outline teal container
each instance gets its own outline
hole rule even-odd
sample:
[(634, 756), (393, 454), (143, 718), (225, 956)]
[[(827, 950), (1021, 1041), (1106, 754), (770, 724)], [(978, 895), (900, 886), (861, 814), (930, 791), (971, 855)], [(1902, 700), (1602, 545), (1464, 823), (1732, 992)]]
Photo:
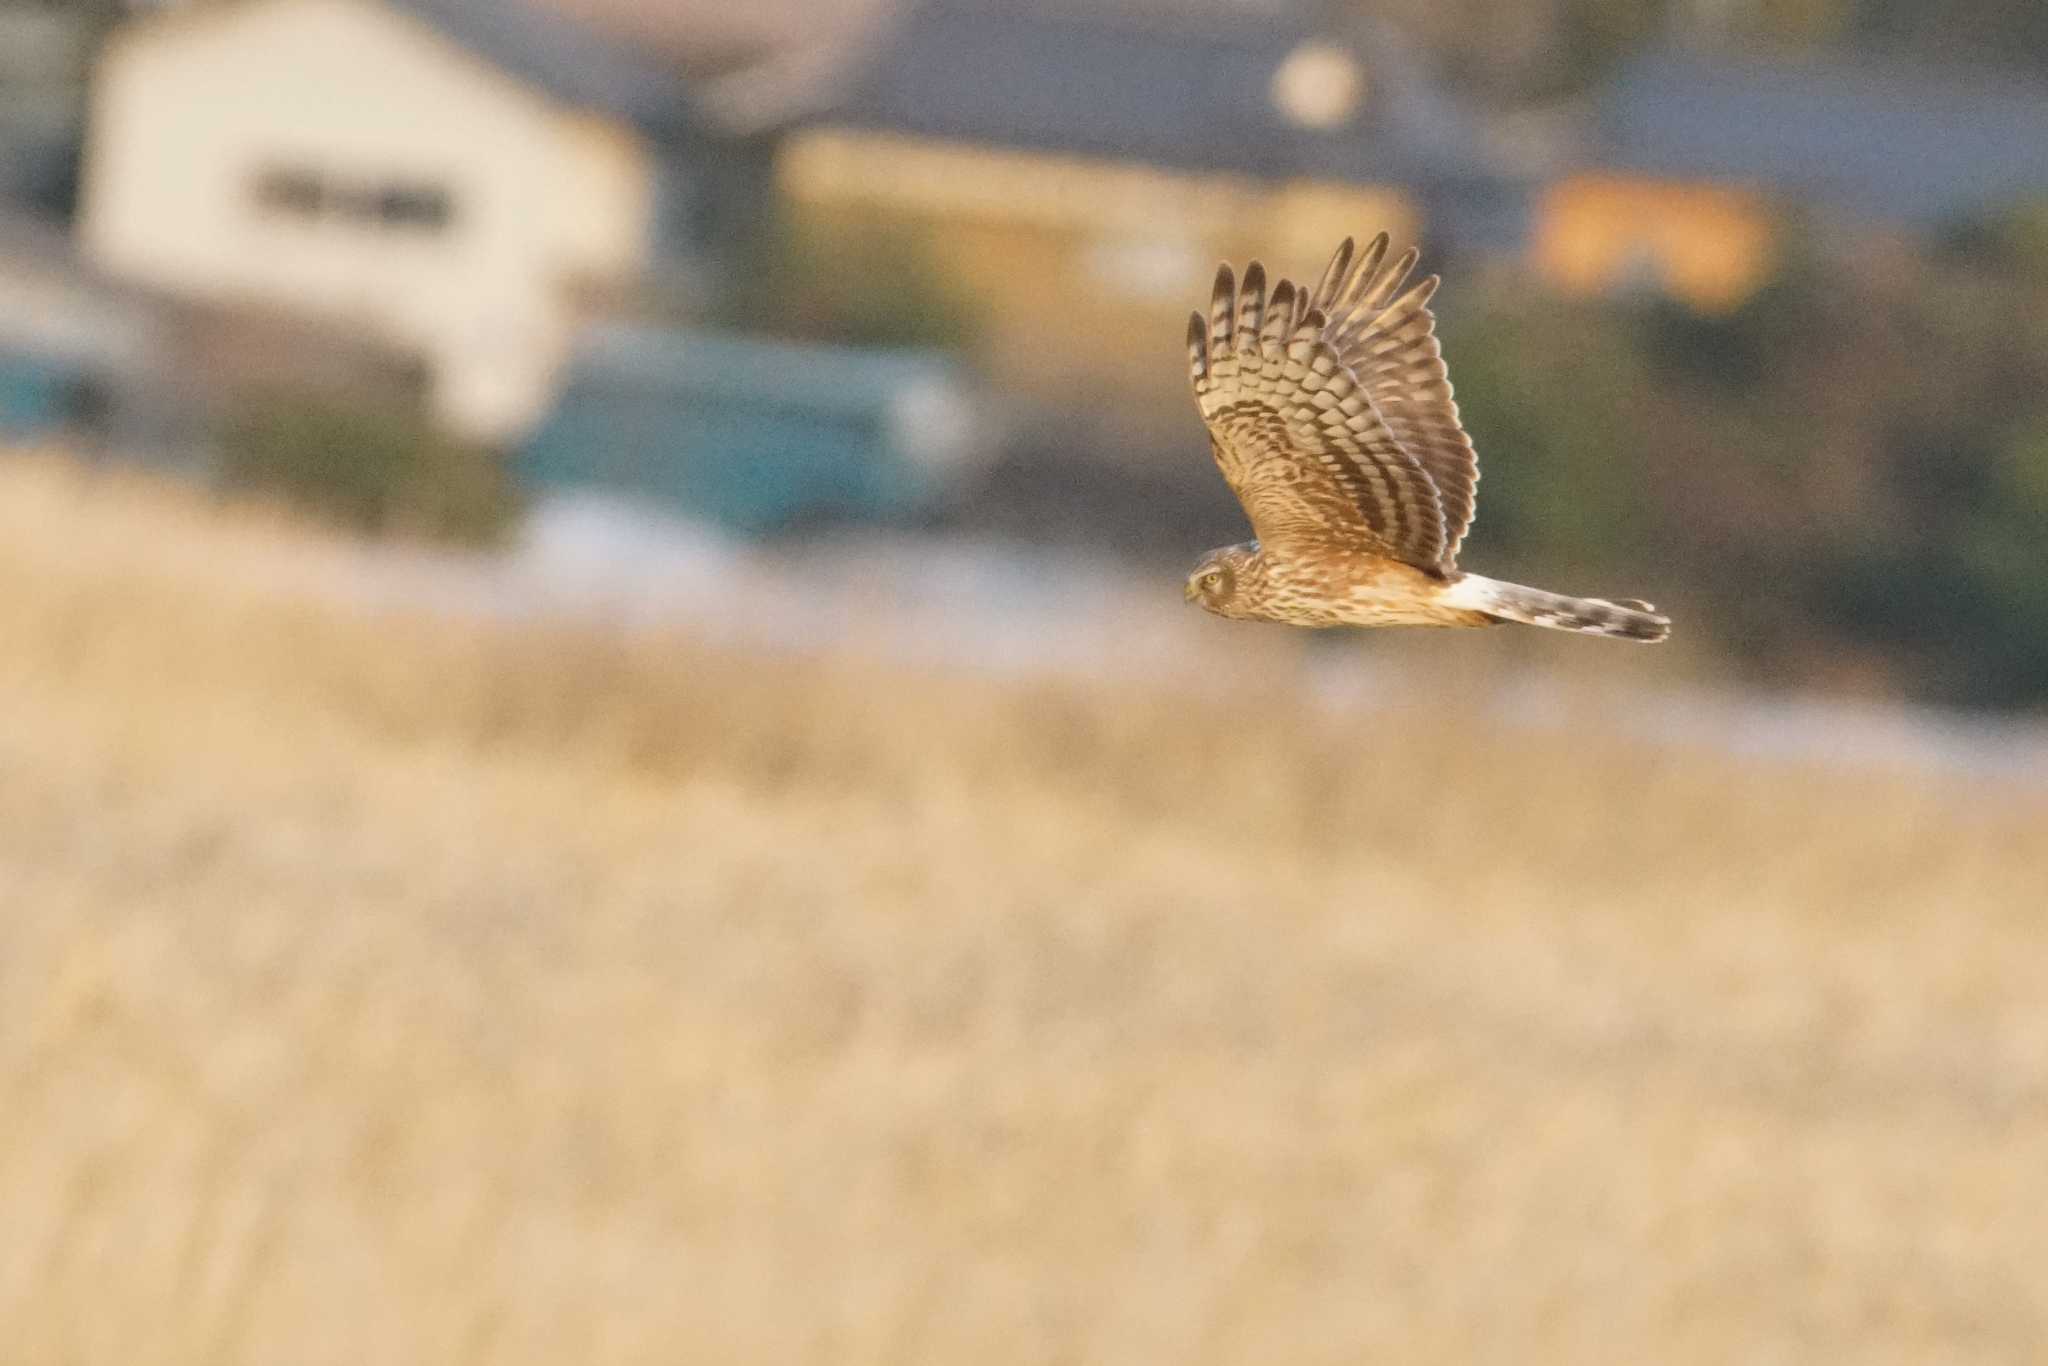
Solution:
[(603, 491), (752, 534), (764, 534), (819, 518), (884, 520), (912, 515), (938, 499), (969, 455), (975, 424), (959, 369), (944, 355), (790, 343), (744, 336), (615, 325), (593, 330), (578, 348), (553, 412), (514, 455), (514, 469), (530, 491)]
[(16, 352), (0, 351), (0, 439), (25, 441), (59, 431), (79, 416), (80, 402), (87, 378), (74, 363)]

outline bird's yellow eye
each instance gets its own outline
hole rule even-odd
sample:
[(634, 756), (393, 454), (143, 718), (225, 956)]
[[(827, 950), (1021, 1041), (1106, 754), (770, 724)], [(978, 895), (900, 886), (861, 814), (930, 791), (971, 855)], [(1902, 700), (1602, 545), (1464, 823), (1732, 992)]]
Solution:
[(1222, 576), (1219, 570), (1210, 570), (1202, 576), (1201, 584), (1204, 589), (1213, 590), (1220, 588), (1222, 581)]

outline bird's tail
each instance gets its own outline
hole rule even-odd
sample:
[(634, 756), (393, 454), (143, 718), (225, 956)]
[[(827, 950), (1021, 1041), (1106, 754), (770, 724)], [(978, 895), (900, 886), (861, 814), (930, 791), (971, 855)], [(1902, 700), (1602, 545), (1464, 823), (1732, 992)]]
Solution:
[(1648, 603), (1637, 600), (1610, 600), (1573, 597), (1467, 574), (1450, 587), (1445, 597), (1455, 605), (1476, 610), (1503, 621), (1651, 643), (1666, 639), (1671, 623)]

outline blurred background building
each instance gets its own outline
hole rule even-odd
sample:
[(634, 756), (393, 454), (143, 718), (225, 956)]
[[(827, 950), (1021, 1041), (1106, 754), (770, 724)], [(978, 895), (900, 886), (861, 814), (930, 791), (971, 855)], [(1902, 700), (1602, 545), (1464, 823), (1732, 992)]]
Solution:
[[(1512, 568), (1653, 574), (1729, 660), (1763, 678), (2006, 704), (2048, 698), (2048, 599), (2029, 565), (2048, 523), (2039, 313), (2048, 284), (2048, 44), (2026, 5), (1827, 0), (1788, 5), (1550, 0), (1504, 19), (1485, 7), (1263, 0), (866, 0), (753, 6), (584, 0), (202, 0), (148, 5), (5, 0), (0, 17), (0, 204), (10, 241), (0, 296), (8, 431), (63, 431), (92, 446), (375, 507), (345, 465), (371, 426), (416, 487), (451, 479), (493, 508), (450, 527), (496, 527), (523, 496), (590, 485), (755, 534), (826, 519), (934, 523), (955, 533), (1164, 560), (1235, 525), (1188, 416), (1176, 339), (1217, 258), (1309, 274), (1345, 233), (1417, 238), (1450, 281), (1439, 306), (1455, 379), (1488, 472), (1480, 536)], [(1782, 585), (1768, 596), (1723, 589), (1734, 577)]]
[(761, 213), (767, 178), (766, 155), (691, 96), (684, 77), (572, 22), (480, 4), (400, 6), (338, 2), (198, 7), (157, 16), (120, 33), (100, 64), (79, 232), (89, 259), (119, 277), (197, 299), (256, 302), (348, 323), (419, 354), (432, 374), (436, 415), (463, 434), (495, 441), (530, 427), (545, 407), (581, 307), (668, 270), (710, 272)]

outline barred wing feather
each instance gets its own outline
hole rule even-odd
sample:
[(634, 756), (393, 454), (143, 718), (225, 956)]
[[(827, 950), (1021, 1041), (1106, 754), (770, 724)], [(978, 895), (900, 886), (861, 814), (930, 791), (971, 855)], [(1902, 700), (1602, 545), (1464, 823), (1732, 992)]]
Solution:
[(1384, 233), (1359, 254), (1347, 238), (1312, 291), (1281, 279), (1268, 293), (1262, 265), (1251, 263), (1240, 286), (1227, 265), (1219, 270), (1208, 315), (1192, 315), (1187, 337), (1195, 394), (1221, 471), (1243, 504), (1261, 543), (1296, 552), (1360, 549), (1447, 574), (1472, 515), (1477, 462), (1459, 420), (1427, 304), (1438, 282), (1431, 276), (1402, 291), (1416, 258), (1412, 249), (1387, 262)]

